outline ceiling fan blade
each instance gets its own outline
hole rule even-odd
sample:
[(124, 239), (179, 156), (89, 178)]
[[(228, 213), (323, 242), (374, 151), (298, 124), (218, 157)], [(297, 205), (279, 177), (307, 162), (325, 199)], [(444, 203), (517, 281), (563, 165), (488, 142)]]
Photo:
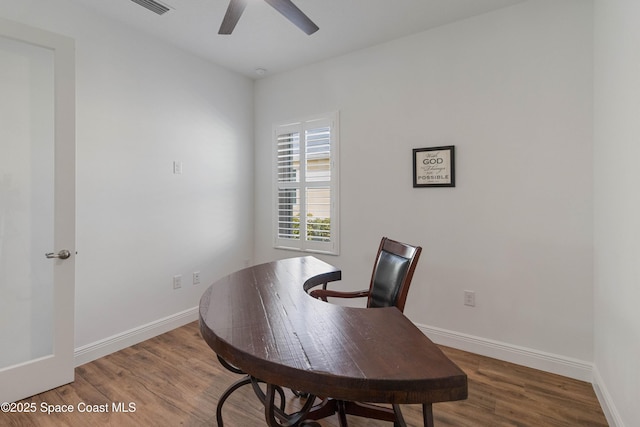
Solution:
[(295, 25), (307, 34), (310, 35), (316, 32), (320, 28), (309, 18), (290, 0), (264, 0), (279, 12)]
[(235, 27), (247, 4), (247, 0), (230, 0), (230, 2), (220, 27), (218, 34), (231, 34)]

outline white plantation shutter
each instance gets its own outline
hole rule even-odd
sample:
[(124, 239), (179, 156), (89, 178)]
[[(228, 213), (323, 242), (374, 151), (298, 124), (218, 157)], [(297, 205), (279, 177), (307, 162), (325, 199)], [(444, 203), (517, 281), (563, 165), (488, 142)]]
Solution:
[(275, 201), (274, 206), (275, 229), (274, 233), (275, 247), (296, 250), (338, 254), (338, 141), (337, 112), (303, 121), (274, 126), (275, 151), (274, 162)]
[(299, 214), (300, 210), (299, 159), (300, 159), (299, 144), (300, 133), (296, 131), (289, 133), (278, 134), (276, 143), (277, 147), (277, 198), (278, 238), (283, 239), (288, 239), (299, 240), (299, 234), (294, 219)]

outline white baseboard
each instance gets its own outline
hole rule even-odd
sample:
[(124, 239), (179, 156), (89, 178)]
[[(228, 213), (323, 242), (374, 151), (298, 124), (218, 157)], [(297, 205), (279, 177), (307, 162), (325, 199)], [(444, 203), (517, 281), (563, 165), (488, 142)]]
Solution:
[(179, 327), (198, 319), (198, 307), (192, 308), (124, 332), (75, 349), (74, 354), (74, 362), (76, 367), (105, 356)]
[(435, 343), (446, 346), (532, 368), (592, 383), (593, 379), (593, 363), (518, 346), (434, 327), (417, 324), (416, 326)]
[(610, 427), (624, 427), (624, 424), (615, 405), (614, 406), (613, 400), (596, 366), (594, 366), (593, 373), (593, 382), (594, 390), (603, 410), (608, 423)]

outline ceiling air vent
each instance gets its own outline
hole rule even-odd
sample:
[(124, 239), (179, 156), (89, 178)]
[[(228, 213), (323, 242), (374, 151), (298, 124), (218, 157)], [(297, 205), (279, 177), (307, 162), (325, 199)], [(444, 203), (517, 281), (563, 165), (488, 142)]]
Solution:
[(159, 15), (161, 15), (169, 11), (171, 9), (166, 6), (156, 1), (152, 0), (130, 0)]

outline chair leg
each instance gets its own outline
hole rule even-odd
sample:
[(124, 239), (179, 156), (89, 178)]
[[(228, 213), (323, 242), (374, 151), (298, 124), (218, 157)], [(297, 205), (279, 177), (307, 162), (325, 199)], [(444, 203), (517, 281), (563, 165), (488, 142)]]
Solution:
[(424, 427), (434, 427), (434, 421), (433, 417), (432, 404), (428, 403), (430, 404), (423, 404), (423, 411)]
[(337, 404), (337, 413), (340, 427), (348, 427), (348, 425), (346, 415), (346, 411), (345, 402), (343, 401), (338, 401)]
[(406, 427), (407, 425), (404, 419), (403, 415), (401, 411), (400, 405), (396, 404), (393, 404), (393, 410), (395, 414), (395, 416), (394, 427)]

